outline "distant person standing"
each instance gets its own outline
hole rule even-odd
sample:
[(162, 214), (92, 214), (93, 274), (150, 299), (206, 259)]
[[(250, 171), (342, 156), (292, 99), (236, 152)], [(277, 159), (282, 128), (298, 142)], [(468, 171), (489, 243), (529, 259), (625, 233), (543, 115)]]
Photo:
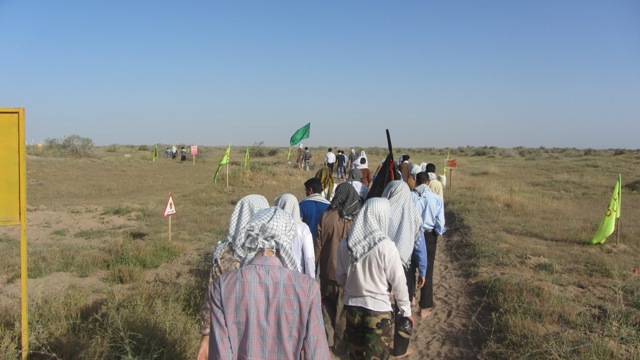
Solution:
[(368, 167), (367, 161), (366, 157), (360, 157), (360, 158), (359, 162), (361, 163), (357, 167), (360, 171), (362, 175), (361, 181), (363, 185), (367, 187), (368, 188), (370, 187), (373, 180), (372, 177), (370, 169)]
[(349, 158), (349, 162), (348, 166), (350, 170), (353, 169), (357, 168), (358, 164), (359, 164), (358, 160), (360, 156), (357, 154), (356, 153), (354, 149), (351, 149), (350, 152)]
[(171, 158), (171, 149), (168, 147), (167, 147), (165, 152), (166, 154), (166, 158), (169, 158), (167, 159)]
[(180, 152), (180, 160), (182, 161), (186, 161), (187, 159), (187, 152), (185, 148), (183, 147), (181, 147)]
[(346, 156), (342, 150), (338, 150), (338, 154), (336, 157), (337, 176), (338, 180), (344, 180), (345, 178), (346, 172), (345, 170), (348, 160)]
[(410, 156), (405, 154), (401, 156), (401, 161), (398, 165), (397, 170), (401, 173), (402, 177), (402, 179), (405, 183), (409, 184), (409, 180), (411, 176), (411, 163), (409, 162)]
[(308, 147), (305, 147), (304, 153), (303, 154), (303, 158), (305, 170), (306, 171), (308, 172), (309, 170), (310, 161), (312, 157), (312, 155)]
[(425, 167), (425, 172), (428, 172), (430, 181), (428, 187), (444, 201), (443, 194), (443, 185), (438, 179), (437, 181), (436, 170), (436, 165), (432, 163), (428, 163)]
[(300, 143), (297, 152), (297, 165), (300, 170), (302, 170), (304, 162), (303, 161), (304, 149), (302, 143)]
[(334, 153), (332, 152), (332, 148), (329, 148), (327, 153), (325, 156), (325, 162), (326, 166), (330, 169), (330, 173), (332, 177), (335, 161), (336, 163), (336, 157)]
[(175, 145), (173, 145), (171, 150), (172, 152), (172, 159), (176, 159), (177, 155), (177, 149)]

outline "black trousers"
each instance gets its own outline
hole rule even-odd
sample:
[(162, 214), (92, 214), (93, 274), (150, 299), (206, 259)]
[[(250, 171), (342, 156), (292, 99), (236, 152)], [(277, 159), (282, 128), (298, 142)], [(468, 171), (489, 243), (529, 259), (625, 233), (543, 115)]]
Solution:
[(426, 242), (427, 254), (427, 258), (428, 262), (427, 267), (425, 281), (425, 285), (420, 290), (420, 296), (419, 305), (421, 309), (431, 308), (434, 307), (433, 294), (433, 278), (434, 266), (438, 236), (434, 231), (425, 231), (424, 234)]

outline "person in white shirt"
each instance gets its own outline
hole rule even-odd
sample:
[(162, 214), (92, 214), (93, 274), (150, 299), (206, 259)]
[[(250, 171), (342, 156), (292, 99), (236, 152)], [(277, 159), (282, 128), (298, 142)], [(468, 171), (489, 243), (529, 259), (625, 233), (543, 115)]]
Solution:
[(299, 204), (297, 198), (291, 194), (284, 194), (275, 198), (274, 205), (282, 209), (291, 216), (296, 224), (296, 235), (292, 241), (292, 253), (296, 261), (298, 271), (303, 274), (315, 279), (315, 259), (313, 237), (307, 224), (301, 221)]
[(336, 281), (344, 287), (345, 295), (344, 303), (347, 316), (347, 325), (345, 333), (348, 341), (349, 359), (387, 359), (391, 352), (390, 344), (393, 338), (393, 317), (388, 288), (390, 283), (399, 311), (400, 320), (405, 320), (408, 325), (409, 337), (413, 322), (404, 269), (396, 246), (386, 233), (391, 216), (389, 200), (381, 198), (372, 198), (367, 200), (356, 218), (348, 236), (341, 240), (338, 251), (338, 260), (336, 266)]
[(332, 148), (329, 148), (327, 153), (325, 156), (325, 162), (326, 166), (330, 169), (331, 173), (332, 175), (333, 173), (334, 165), (336, 161), (336, 155), (332, 152)]

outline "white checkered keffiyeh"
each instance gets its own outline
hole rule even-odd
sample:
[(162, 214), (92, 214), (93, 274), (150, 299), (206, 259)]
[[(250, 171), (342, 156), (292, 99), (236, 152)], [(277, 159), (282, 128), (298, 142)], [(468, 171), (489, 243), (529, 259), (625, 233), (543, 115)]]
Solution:
[(409, 268), (414, 246), (422, 228), (422, 221), (411, 198), (411, 193), (407, 184), (403, 180), (390, 181), (383, 192), (382, 197), (389, 199), (391, 212), (389, 225), (387, 233), (391, 239), (396, 245), (404, 267)]
[(351, 257), (351, 262), (356, 263), (367, 254), (384, 239), (388, 239), (387, 230), (390, 217), (390, 204), (388, 200), (384, 198), (372, 198), (366, 201), (355, 219), (352, 227), (347, 237), (347, 244)]
[(242, 249), (242, 244), (244, 240), (242, 237), (242, 230), (256, 212), (269, 207), (268, 201), (263, 195), (253, 194), (244, 197), (238, 201), (231, 216), (226, 239), (217, 243), (213, 252), (213, 260), (214, 264), (218, 262), (225, 249), (230, 246), (236, 258), (241, 261), (244, 257), (244, 252)]
[(282, 209), (287, 213), (292, 216), (295, 222), (301, 222), (300, 210), (299, 203), (296, 197), (292, 194), (284, 194), (275, 198), (274, 205)]
[(292, 253), (292, 242), (296, 234), (296, 225), (292, 217), (279, 207), (275, 206), (256, 212), (244, 229), (243, 233), (244, 241), (242, 247), (245, 253), (242, 262), (242, 266), (246, 265), (260, 250), (274, 250), (286, 268), (293, 270), (297, 270), (297, 263)]

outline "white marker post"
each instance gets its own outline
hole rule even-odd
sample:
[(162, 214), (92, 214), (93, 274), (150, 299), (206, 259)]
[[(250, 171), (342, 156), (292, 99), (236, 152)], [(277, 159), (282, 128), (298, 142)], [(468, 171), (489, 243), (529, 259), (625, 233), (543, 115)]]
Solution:
[(176, 214), (176, 211), (174, 203), (172, 196), (172, 194), (170, 191), (168, 202), (164, 212), (163, 217), (169, 217), (169, 232), (168, 236), (170, 242), (171, 240), (171, 217)]

